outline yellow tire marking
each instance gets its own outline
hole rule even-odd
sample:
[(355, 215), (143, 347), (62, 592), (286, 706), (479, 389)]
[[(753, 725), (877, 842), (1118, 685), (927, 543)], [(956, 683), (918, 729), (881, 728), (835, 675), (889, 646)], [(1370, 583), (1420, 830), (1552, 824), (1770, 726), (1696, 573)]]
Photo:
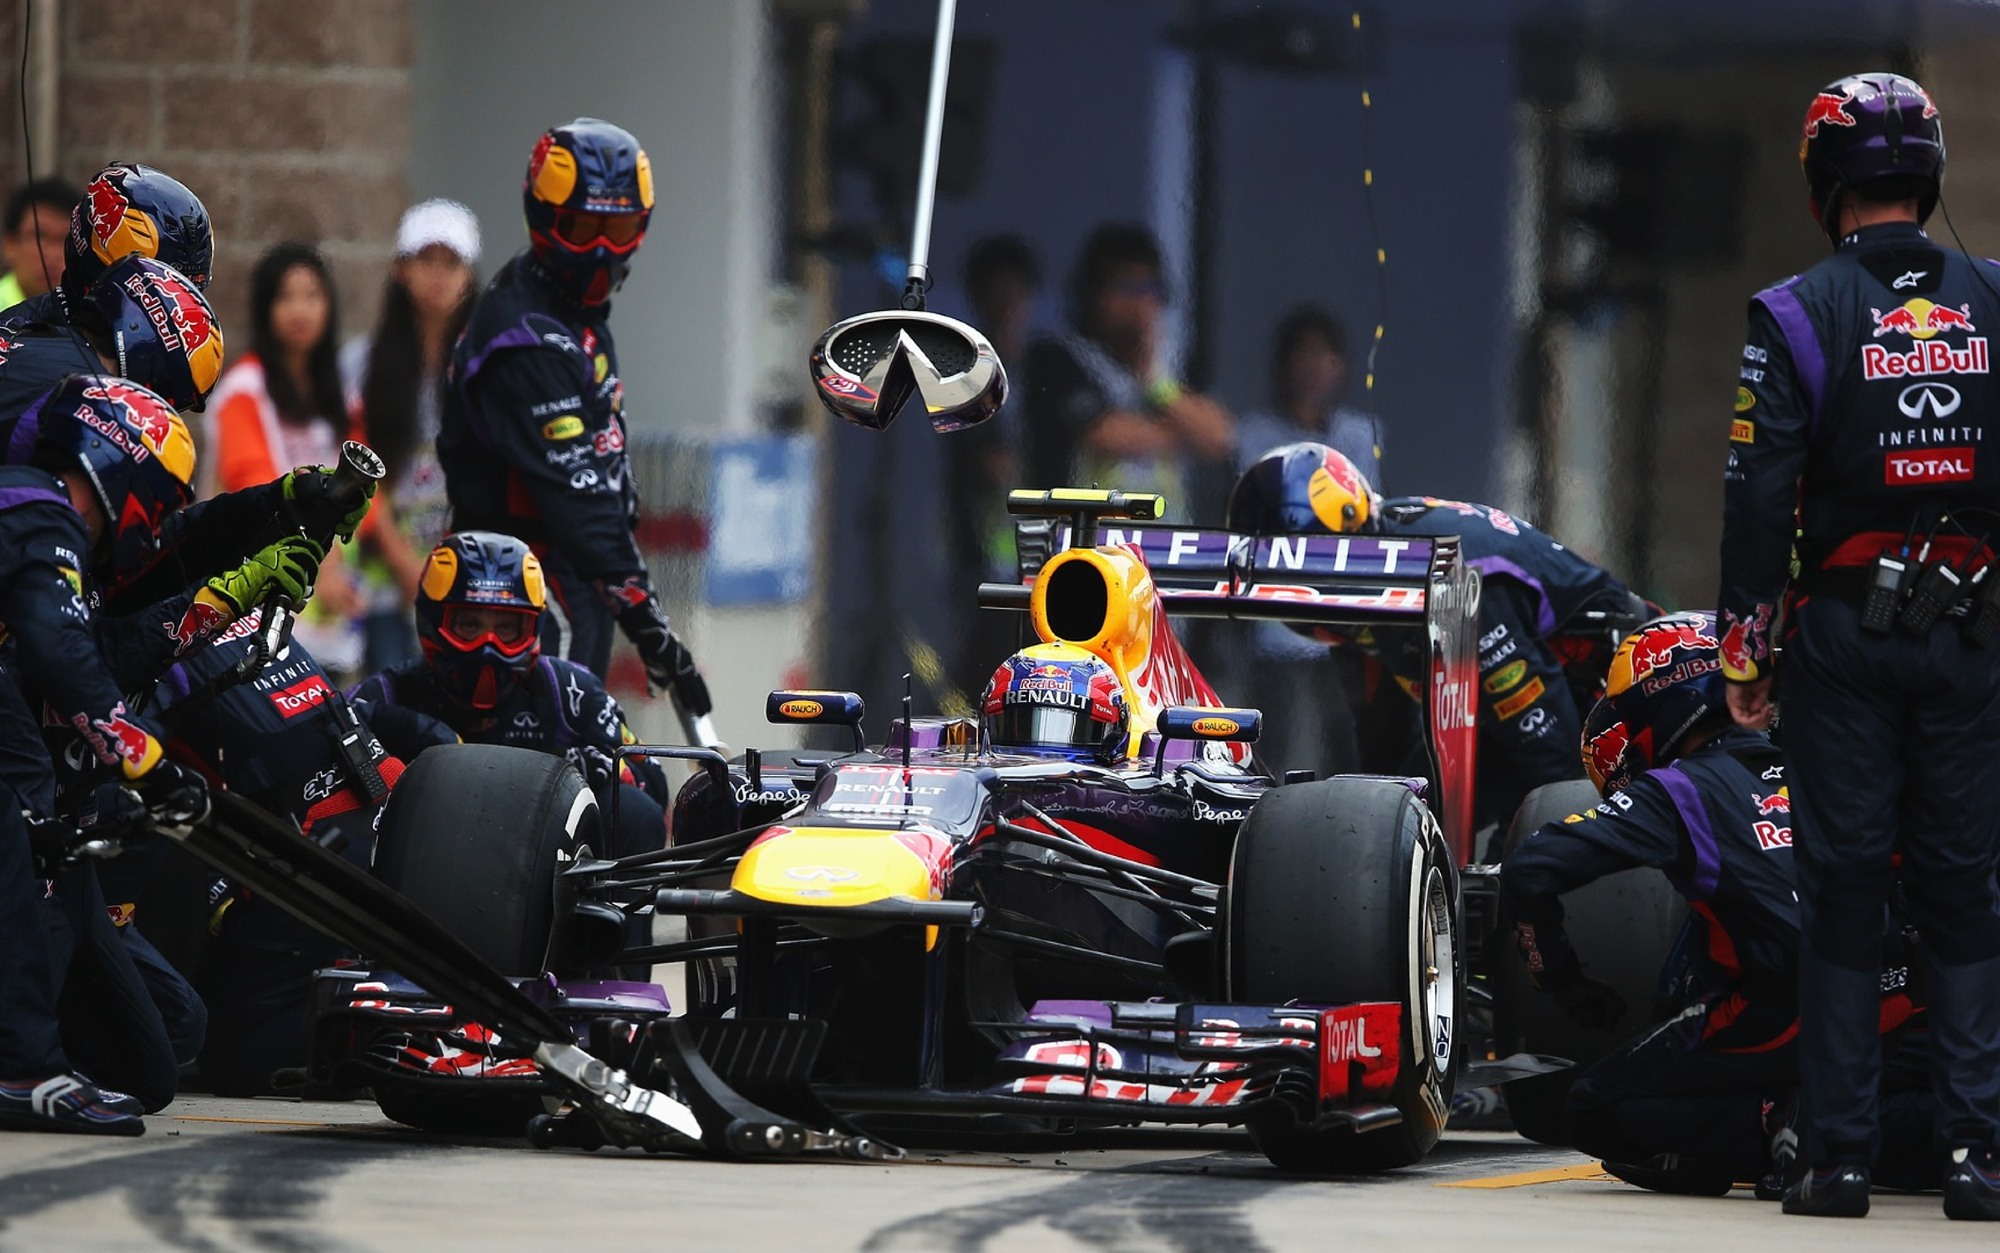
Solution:
[(1574, 1180), (1618, 1182), (1615, 1177), (1605, 1172), (1599, 1163), (1590, 1162), (1564, 1167), (1477, 1179), (1437, 1183), (1435, 1187), (1495, 1189), (1519, 1187)]

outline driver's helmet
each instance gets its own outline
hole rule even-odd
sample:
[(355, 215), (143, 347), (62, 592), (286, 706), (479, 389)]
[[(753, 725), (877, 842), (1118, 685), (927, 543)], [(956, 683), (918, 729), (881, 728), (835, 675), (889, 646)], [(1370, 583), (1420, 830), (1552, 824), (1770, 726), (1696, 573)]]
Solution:
[(419, 638), (428, 667), (443, 694), (456, 705), (478, 712), (492, 709), (515, 688), (539, 658), (539, 620), (547, 598), (541, 562), (523, 541), (497, 532), (469, 530), (448, 534), (430, 554), (421, 577), (415, 606)]
[(1121, 682), (1111, 666), (1093, 653), (1067, 643), (1045, 643), (1025, 649), (1008, 658), (993, 674), (983, 700), (984, 727), (991, 746), (1109, 762), (1126, 756), (1130, 714)]
[(210, 282), (213, 257), (213, 237), (208, 214), (200, 199), (178, 181), (156, 169), (142, 164), (113, 164), (94, 176), (74, 209), (64, 247), (65, 266), (60, 285), (70, 301), (82, 300), (107, 266), (133, 253), (165, 263), (205, 290)]
[(52, 472), (78, 471), (89, 481), (104, 520), (104, 531), (89, 565), (106, 594), (116, 593), (153, 565), (159, 555), (159, 530), (168, 515), (191, 503), (197, 450), (188, 428), (167, 399), (127, 380), (107, 375), (70, 375), (24, 411), (13, 436), (12, 446), (28, 445), (31, 464)]
[(1229, 529), (1260, 535), (1351, 533), (1367, 530), (1379, 501), (1363, 473), (1343, 454), (1323, 443), (1302, 442), (1282, 446), (1263, 455), (1243, 472), (1233, 488), (1226, 513)]
[(1939, 111), (1923, 87), (1911, 78), (1882, 71), (1844, 77), (1820, 89), (1809, 105), (1803, 127), (1799, 161), (1810, 188), (1812, 212), (1831, 241), (1839, 239), (1839, 216), (1834, 201), (1840, 190), (1873, 183), (1899, 198), (1905, 196), (1918, 202), (1919, 222), (1927, 219), (1938, 201), (1946, 161)]
[(585, 305), (601, 305), (624, 282), (631, 258), (642, 243), (654, 203), (652, 170), (647, 156), (631, 132), (601, 119), (583, 117), (545, 132), (534, 149), (523, 186), (523, 200), (532, 249), (539, 264), (564, 291)]
[(1710, 612), (1680, 612), (1651, 620), (1623, 640), (1613, 657), (1606, 679), (1605, 694), (1586, 715), (1581, 747), (1584, 765), (1594, 784), (1607, 797), (1631, 784), (1640, 774), (1672, 761), (1690, 735), (1728, 722), (1726, 687), (1722, 672), (1715, 615)]
[(200, 409), (219, 378), (224, 356), (223, 337), (214, 312), (199, 287), (169, 265), (137, 254), (130, 254), (107, 266), (71, 314), (72, 325), (101, 337), (122, 376), (155, 391), (182, 411)]

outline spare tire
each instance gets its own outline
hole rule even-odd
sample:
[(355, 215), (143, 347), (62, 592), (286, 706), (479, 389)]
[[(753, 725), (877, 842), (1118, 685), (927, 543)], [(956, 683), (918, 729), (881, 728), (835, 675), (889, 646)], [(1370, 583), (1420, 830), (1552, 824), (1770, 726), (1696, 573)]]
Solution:
[[(1580, 1073), (1651, 1024), (1661, 970), (1687, 917), (1686, 904), (1661, 872), (1643, 867), (1607, 876), (1563, 895), (1566, 928), (1592, 977), (1616, 987), (1627, 1007), (1625, 1016), (1612, 1028), (1591, 1031), (1572, 1022), (1550, 996), (1537, 990), (1512, 938), (1511, 920), (1504, 919), (1488, 971), (1494, 1002), (1496, 1052), (1503, 1056), (1515, 1052), (1552, 1055), (1573, 1061), (1572, 1069), (1508, 1082), (1500, 1087), (1516, 1130), (1530, 1140), (1553, 1145), (1569, 1144), (1565, 1109), (1568, 1091)], [(1576, 780), (1544, 785), (1528, 794), (1510, 826), (1503, 846), (1509, 852), (1543, 825), (1595, 808), (1602, 798), (1590, 781)]]
[(1226, 900), (1226, 957), (1231, 1000), (1250, 1004), (1390, 1002), (1403, 1007), (1402, 1066), (1391, 1098), (1403, 1116), (1399, 1124), (1358, 1134), (1347, 1128), (1313, 1128), (1287, 1116), (1250, 1125), (1251, 1138), (1273, 1163), (1287, 1169), (1352, 1173), (1391, 1169), (1416, 1163), (1436, 1144), (1450, 1104), (1453, 1053), (1463, 1008), (1464, 968), (1457, 932), (1456, 874), (1434, 817), (1406, 784), (1380, 779), (1339, 778), (1276, 788), (1261, 797), (1236, 838)]
[(444, 745), (422, 752), (398, 781), (384, 813), (373, 866), (375, 875), (402, 893), (502, 974), (532, 977), (543, 972), (552, 932), (556, 874), (583, 846), (602, 847), (597, 801), (580, 776), (561, 757), (503, 745)]

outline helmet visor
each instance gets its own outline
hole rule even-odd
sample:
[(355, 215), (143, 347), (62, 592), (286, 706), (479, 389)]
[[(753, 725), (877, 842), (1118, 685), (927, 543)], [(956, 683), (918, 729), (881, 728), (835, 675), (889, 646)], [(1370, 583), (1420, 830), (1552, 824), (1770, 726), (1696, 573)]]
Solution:
[(517, 656), (536, 642), (537, 628), (536, 614), (532, 610), (474, 605), (452, 605), (444, 608), (440, 623), (440, 633), (454, 646), (468, 651), (490, 644), (506, 656)]
[(554, 214), (556, 235), (566, 244), (574, 248), (583, 249), (601, 244), (620, 250), (634, 246), (643, 234), (647, 216), (643, 213), (598, 213), (567, 209), (557, 209)]
[(988, 717), (987, 723), (990, 742), (996, 745), (1072, 749), (1095, 749), (1104, 737), (1109, 727), (1092, 720), (1085, 711), (1045, 705), (1017, 703), (1004, 706), (999, 713)]

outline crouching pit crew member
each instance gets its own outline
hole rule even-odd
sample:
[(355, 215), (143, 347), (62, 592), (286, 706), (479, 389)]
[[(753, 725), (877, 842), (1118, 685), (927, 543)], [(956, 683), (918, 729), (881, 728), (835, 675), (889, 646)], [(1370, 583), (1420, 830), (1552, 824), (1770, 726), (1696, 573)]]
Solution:
[(1882, 958), (1874, 933), (1894, 883), (1904, 890), (1921, 943), (1940, 1137), (1950, 1154), (1943, 1209), (1951, 1219), (2000, 1220), (2000, 805), (2000, 578), (1989, 539), (2000, 529), (2000, 449), (1982, 446), (2000, 400), (1981, 330), (2000, 322), (2000, 267), (1936, 245), (1921, 228), (1939, 199), (1945, 154), (1936, 104), (1914, 80), (1877, 72), (1840, 79), (1817, 92), (1806, 114), (1801, 155), (1815, 216), (1835, 253), (1752, 299), (1726, 477), (1719, 608), (1730, 711), (1744, 727), (1764, 726), (1773, 708), (1774, 633), (1784, 606), (1785, 758), (1790, 780), (1803, 945), (1800, 961), (1802, 1117), (1809, 1170), (1785, 1198), (1786, 1213), (1860, 1217), (1869, 1210), (1870, 1164), (1883, 1137), (1878, 1100), (1883, 1061), (1875, 1029)]
[[(1479, 710), (1475, 824), (1496, 827), (1496, 838), (1529, 791), (1548, 783), (1583, 777), (1574, 752), (1583, 714), (1596, 695), (1615, 635), (1648, 617), (1644, 603), (1615, 578), (1527, 523), (1492, 507), (1427, 497), (1381, 498), (1349, 459), (1323, 443), (1302, 442), (1277, 448), (1246, 468), (1232, 492), (1228, 513), (1229, 528), (1262, 535), (1348, 533), (1393, 536), (1460, 536), (1466, 563), (1483, 574), (1478, 626)], [(1423, 680), (1416, 658), (1403, 655), (1396, 645), (1416, 640), (1375, 631), (1371, 648), (1405, 685)]]
[[(1581, 759), (1606, 800), (1594, 810), (1534, 832), (1505, 859), (1501, 889), (1533, 980), (1582, 1026), (1610, 1027), (1626, 1012), (1617, 991), (1589, 977), (1565, 930), (1561, 894), (1635, 866), (1660, 869), (1689, 902), (1698, 939), (1685, 1007), (1677, 1016), (1623, 1046), (1580, 1076), (1571, 1090), (1567, 1115), (1574, 1147), (1605, 1159), (1609, 1171), (1639, 1186), (1667, 1192), (1722, 1195), (1737, 1181), (1756, 1180), (1763, 1199), (1778, 1200), (1795, 1157), (1798, 907), (1793, 888), (1791, 803), (1780, 753), (1764, 733), (1735, 727), (1727, 710), (1713, 614), (1685, 613), (1655, 619), (1621, 642), (1608, 671), (1606, 693), (1586, 718)], [(1927, 1092), (1910, 1088), (1889, 1102), (1881, 1161), (1899, 1187), (1936, 1187), (1941, 1175), (1929, 1146), (1935, 1111)], [(1881, 1029), (1899, 1028), (1915, 1010), (1901, 980), (1879, 1001)], [(1873, 940), (1901, 952), (1901, 928), (1876, 919)]]
[(615, 701), (586, 667), (543, 653), (540, 628), (547, 598), (542, 564), (526, 544), (508, 535), (466, 530), (447, 536), (429, 556), (420, 583), (415, 609), (423, 658), (365, 679), (350, 694), (352, 702), (393, 754), (407, 761), (429, 746), (454, 742), (504, 744), (567, 757), (597, 794), (608, 820), (611, 788), (620, 787), (617, 829), (608, 833), (613, 846), (599, 853), (620, 858), (664, 847), (668, 783), (657, 764), (642, 758), (616, 760), (616, 749), (635, 742)]

